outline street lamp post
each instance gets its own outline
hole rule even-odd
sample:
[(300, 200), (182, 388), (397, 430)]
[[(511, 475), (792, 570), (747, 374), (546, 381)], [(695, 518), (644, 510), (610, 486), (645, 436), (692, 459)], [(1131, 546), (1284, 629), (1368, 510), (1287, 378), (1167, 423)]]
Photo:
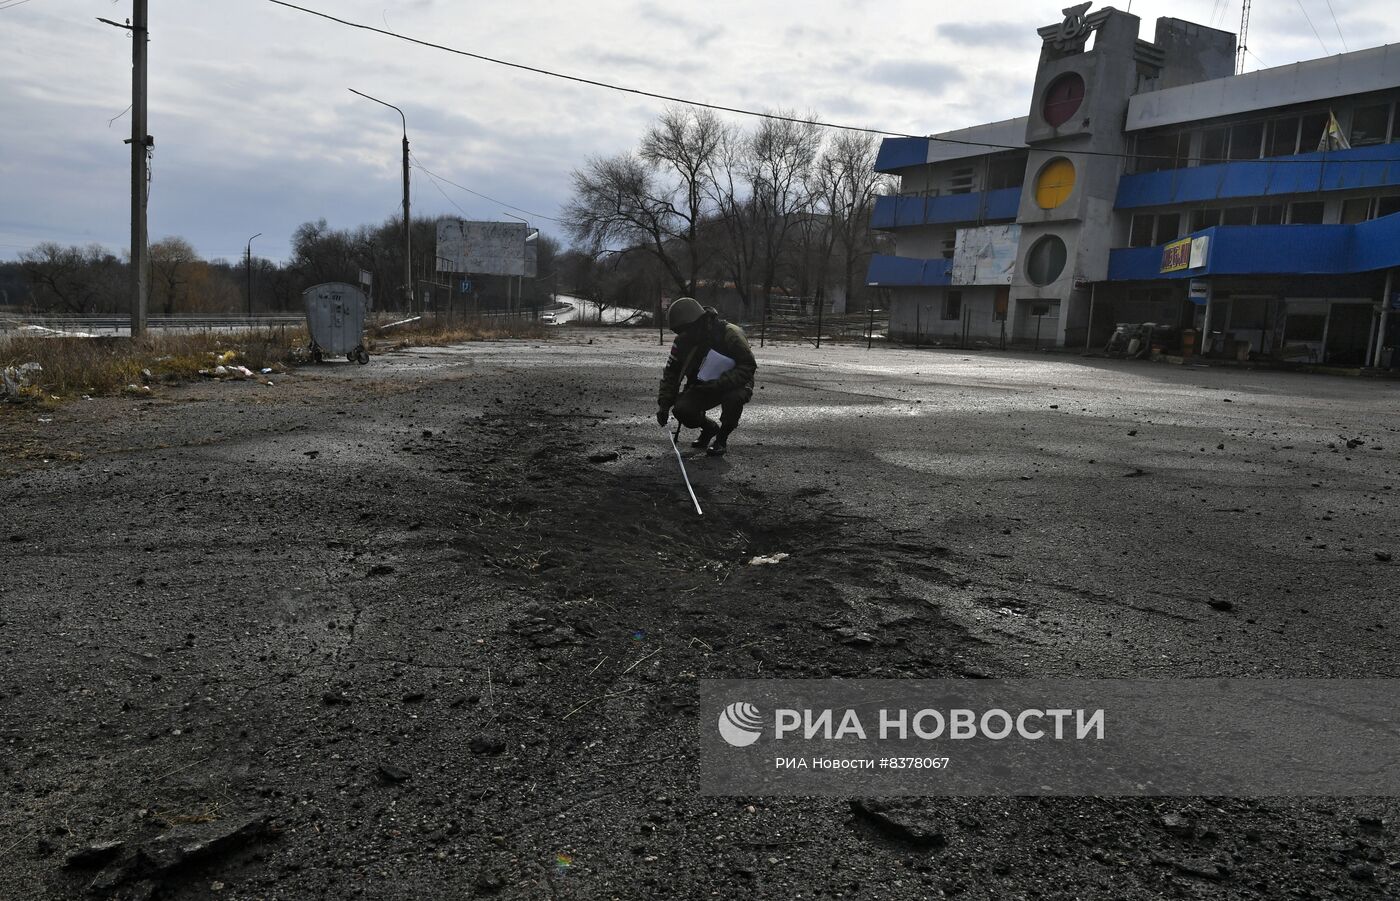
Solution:
[(351, 88), (352, 93), (393, 109), (400, 114), (403, 125), (402, 152), (403, 186), (404, 250), (403, 273), (403, 288), (409, 305), (408, 312), (412, 312), (414, 291), (411, 264), (410, 174), (409, 143), (406, 131), (406, 117), (401, 109), (391, 104)]
[(251, 257), (251, 241), (255, 238), (261, 236), (262, 233), (258, 233), (248, 238), (245, 256), (245, 264), (247, 268), (247, 315), (250, 320), (253, 315), (253, 281)]

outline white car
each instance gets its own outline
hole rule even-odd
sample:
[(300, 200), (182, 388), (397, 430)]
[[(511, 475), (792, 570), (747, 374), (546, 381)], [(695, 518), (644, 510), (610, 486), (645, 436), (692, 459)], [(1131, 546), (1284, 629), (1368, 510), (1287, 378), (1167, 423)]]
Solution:
[(540, 314), (540, 323), (547, 325), (557, 325), (558, 321), (555, 313), (551, 312), (545, 312)]

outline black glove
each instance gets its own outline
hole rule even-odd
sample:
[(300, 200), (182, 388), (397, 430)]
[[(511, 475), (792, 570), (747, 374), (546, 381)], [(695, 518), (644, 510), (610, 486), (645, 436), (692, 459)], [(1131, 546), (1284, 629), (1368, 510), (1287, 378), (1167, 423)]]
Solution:
[(663, 407), (658, 409), (656, 418), (660, 426), (665, 427), (669, 421), (670, 413), (669, 407)]

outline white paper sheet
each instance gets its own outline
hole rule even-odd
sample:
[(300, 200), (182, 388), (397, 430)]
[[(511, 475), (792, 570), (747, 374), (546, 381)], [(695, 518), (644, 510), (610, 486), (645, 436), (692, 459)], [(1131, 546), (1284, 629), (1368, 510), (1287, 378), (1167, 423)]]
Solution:
[(698, 381), (713, 381), (731, 369), (736, 365), (735, 360), (711, 349), (702, 362), (697, 377)]

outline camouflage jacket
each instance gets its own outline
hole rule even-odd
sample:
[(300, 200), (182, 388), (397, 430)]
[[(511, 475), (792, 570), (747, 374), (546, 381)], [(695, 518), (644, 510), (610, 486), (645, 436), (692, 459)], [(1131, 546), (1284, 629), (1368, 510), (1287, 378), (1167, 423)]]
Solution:
[(716, 380), (716, 387), (725, 392), (738, 388), (752, 389), (757, 365), (742, 328), (719, 318), (713, 310), (707, 308), (705, 326), (677, 336), (673, 344), (661, 378), (658, 396), (658, 407), (670, 409), (680, 391), (682, 377), (694, 382), (702, 361), (711, 349), (734, 360), (736, 365)]

